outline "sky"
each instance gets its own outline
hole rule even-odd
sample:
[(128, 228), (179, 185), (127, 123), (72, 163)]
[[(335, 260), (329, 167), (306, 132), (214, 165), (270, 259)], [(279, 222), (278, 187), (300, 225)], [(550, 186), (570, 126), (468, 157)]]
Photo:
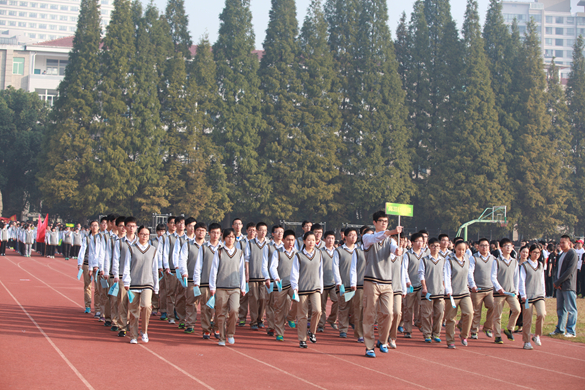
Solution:
[[(208, 34), (210, 41), (213, 45), (217, 39), (219, 27), (219, 16), (223, 9), (225, 2), (221, 0), (185, 0), (185, 6), (189, 19), (189, 26), (193, 42), (197, 43), (204, 34)], [(256, 39), (256, 48), (261, 50), (269, 20), (269, 13), (271, 5), (271, 0), (251, 0), (251, 8)], [(387, 0), (389, 11), (389, 24), (393, 38), (402, 12), (406, 12), (409, 21), (414, 0)], [(467, 0), (451, 0), (451, 9), (452, 15), (460, 30), (463, 22), (466, 4)], [(299, 31), (301, 27), (311, 0), (297, 0), (297, 18), (299, 22)], [(490, 0), (478, 0), (479, 10), (481, 21), (483, 23)], [(155, 5), (163, 12), (166, 6), (167, 0), (154, 0)], [(145, 4), (149, 0), (142, 0)]]

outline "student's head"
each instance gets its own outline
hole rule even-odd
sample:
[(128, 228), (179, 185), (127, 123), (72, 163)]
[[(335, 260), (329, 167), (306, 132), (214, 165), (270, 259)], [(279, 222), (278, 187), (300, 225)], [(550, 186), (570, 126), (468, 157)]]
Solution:
[(137, 226), (137, 222), (136, 218), (132, 216), (127, 216), (124, 223), (128, 238), (129, 237), (133, 237), (136, 233)]
[(413, 250), (418, 253), (423, 247), (425, 242), (424, 237), (422, 233), (418, 232), (413, 234), (412, 235), (410, 239), (412, 243)]
[(507, 257), (508, 256), (510, 255), (513, 249), (513, 245), (511, 240), (507, 238), (504, 238), (499, 241), (499, 245), (503, 255)]
[(570, 250), (572, 246), (572, 241), (570, 236), (568, 235), (562, 235), (560, 241), (560, 247), (563, 252), (566, 252)]
[(284, 232), (284, 228), (280, 225), (273, 225), (271, 231), (272, 239), (277, 242), (278, 242), (282, 241)]
[(540, 259), (541, 255), (541, 245), (536, 244), (532, 244), (529, 248), (529, 257), (533, 262), (537, 262)]
[(441, 249), (444, 249), (448, 247), (450, 242), (449, 236), (446, 234), (440, 234), (438, 237), (440, 243)]
[(264, 222), (258, 222), (256, 225), (257, 238), (261, 241), (262, 240), (266, 237), (267, 233), (267, 224)]
[(195, 219), (195, 218), (190, 217), (185, 220), (185, 227), (188, 235), (190, 236), (194, 234), (195, 230), (195, 226), (197, 222)]
[(492, 240), (490, 243), (490, 248), (492, 251), (498, 249), (499, 247), (499, 242), (496, 240)]
[(429, 234), (427, 230), (426, 229), (422, 229), (417, 233), (419, 233), (423, 236), (423, 240), (424, 240), (423, 246), (426, 246), (428, 243)]
[(243, 228), (243, 223), (241, 219), (239, 218), (234, 218), (232, 221), (232, 228), (233, 228), (236, 235), (241, 235), (241, 232)]
[(480, 254), (485, 257), (486, 256), (489, 254), (490, 248), (490, 243), (487, 238), (481, 238), (478, 242), (478, 246)]
[(283, 234), (283, 242), (285, 249), (290, 251), (290, 250), (294, 245), (296, 240), (296, 236), (294, 231), (292, 230), (286, 230)]
[(520, 263), (521, 262), (523, 262), (527, 260), (529, 256), (530, 251), (529, 250), (529, 246), (527, 245), (520, 247), (519, 256)]
[(203, 222), (198, 222), (195, 226), (195, 236), (197, 240), (204, 240), (207, 233), (207, 225)]
[[(68, 231), (66, 232), (70, 231), (70, 227), (68, 226), (66, 226), (65, 229), (65, 231)], [(28, 228), (29, 225), (27, 224), (23, 227)]]
[(335, 233), (332, 231), (327, 231), (326, 233), (325, 231), (324, 238), (325, 244), (327, 248), (333, 248), (335, 244), (336, 236), (335, 238)]
[(364, 226), (360, 227), (359, 231), (359, 235), (362, 236), (364, 235), (366, 230), (369, 229), (370, 229), (368, 225), (362, 225)]
[(348, 246), (354, 245), (357, 241), (358, 235), (357, 230), (354, 228), (348, 228), (346, 229), (345, 230), (345, 244)]
[(105, 231), (106, 230), (108, 225), (108, 221), (107, 216), (105, 216), (100, 219), (99, 227), (101, 231)]
[(254, 222), (249, 222), (246, 226), (247, 239), (253, 239), (256, 235), (256, 225)]
[(112, 230), (117, 227), (116, 226), (115, 221), (116, 223), (117, 216), (113, 214), (111, 214), (107, 216), (108, 225), (107, 228), (108, 230)]
[(117, 231), (117, 232), (119, 235), (124, 234), (125, 230), (125, 221), (126, 217), (124, 216), (120, 216), (116, 218), (115, 224)]
[(460, 259), (462, 259), (465, 257), (465, 253), (467, 249), (467, 245), (463, 240), (459, 240), (454, 243), (454, 248), (456, 256)]
[(383, 231), (387, 229), (389, 221), (388, 215), (387, 215), (384, 211), (380, 210), (373, 214), (373, 223), (375, 227), (376, 231)]
[(432, 255), (434, 256), (438, 253), (440, 246), (440, 240), (439, 242), (438, 238), (432, 237), (434, 238), (430, 238), (428, 242), (428, 247)]
[(174, 233), (176, 229), (176, 223), (175, 225), (176, 217), (174, 216), (169, 216), (167, 220), (167, 228), (169, 233)]
[(301, 225), (302, 229), (304, 233), (311, 231), (313, 225), (311, 221), (305, 220), (304, 220)]
[(138, 234), (138, 238), (139, 242), (141, 245), (145, 245), (149, 241), (150, 235), (150, 230), (147, 226), (141, 225), (137, 230)]
[(223, 231), (223, 240), (225, 244), (226, 247), (231, 249), (233, 246), (235, 242), (235, 234), (234, 229), (230, 228), (228, 228)]
[(98, 220), (91, 220), (89, 226), (92, 234), (96, 234), (99, 230), (99, 223), (96, 221)]
[(315, 234), (316, 241), (319, 242), (320, 242), (323, 236), (323, 226), (320, 224), (314, 224), (312, 227), (311, 231)]
[(220, 239), (221, 237), (221, 225), (217, 223), (213, 223), (209, 225), (209, 230), (210, 242), (215, 246)]
[(305, 249), (309, 252), (310, 252), (314, 249), (316, 242), (316, 238), (314, 232), (311, 231), (304, 233), (303, 238)]
[(185, 218), (181, 216), (179, 216), (175, 218), (175, 226), (177, 231), (181, 233), (184, 232), (185, 228)]
[(158, 237), (162, 236), (165, 232), (166, 231), (166, 227), (165, 225), (161, 223), (156, 226), (156, 231), (157, 237)]

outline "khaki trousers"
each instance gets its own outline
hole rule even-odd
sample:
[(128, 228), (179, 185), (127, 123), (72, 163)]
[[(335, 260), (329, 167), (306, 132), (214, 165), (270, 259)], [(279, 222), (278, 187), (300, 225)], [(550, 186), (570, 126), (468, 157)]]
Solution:
[(209, 287), (200, 287), (201, 295), (199, 298), (201, 314), (201, 324), (203, 333), (207, 333), (214, 334), (214, 328), (217, 329), (217, 324), (214, 324), (214, 327), (212, 329), (211, 323), (213, 316), (213, 309), (209, 308), (206, 304), (211, 297)]
[[(110, 300), (108, 294), (110, 284), (108, 282), (108, 286), (104, 289), (102, 286), (100, 300), (101, 298), (101, 312), (103, 317), (105, 317), (105, 321), (111, 321), (111, 313)], [(107, 283), (109, 278), (103, 279), (100, 278), (100, 288), (101, 286), (101, 280), (106, 280)]]
[(244, 296), (240, 296), (240, 304), (239, 313), (238, 318), (239, 316), (239, 321), (244, 321), (244, 323), (247, 319), (248, 313), (248, 297), (249, 293)]
[(455, 304), (455, 308), (452, 307), (450, 299), (445, 299), (446, 313), (446, 338), (447, 344), (455, 344), (455, 333), (456, 319), (458, 308), (461, 308), (461, 321), (460, 319), (461, 330), (460, 337), (463, 339), (468, 339), (471, 327), (472, 319), (474, 312), (471, 297), (467, 296), (459, 299), (454, 299)]
[(220, 336), (220, 341), (226, 341), (226, 332), (228, 337), (233, 337), (235, 334), (238, 317), (239, 305), (240, 298), (241, 293), (239, 288), (235, 289), (217, 289), (215, 295), (215, 306), (217, 326)]
[(432, 299), (431, 302), (425, 298), (423, 298), (420, 303), (421, 321), (422, 330), (424, 338), (439, 337), (440, 335), (442, 324), (445, 307), (445, 303), (443, 298)]
[(473, 318), (471, 329), (471, 334), (477, 334), (479, 331), (482, 313), (482, 303), (488, 309), (485, 322), (484, 321), (483, 329), (484, 331), (489, 330), (493, 330), (494, 307), (494, 303), (493, 290), (488, 292), (471, 292), (471, 298), (473, 306), (474, 313)]
[(249, 282), (249, 287), (248, 300), (250, 316), (250, 325), (258, 325), (263, 322), (263, 320), (266, 304), (267, 299), (266, 295), (267, 295), (266, 287), (264, 282)]
[(89, 266), (84, 264), (85, 265), (82, 265), (83, 274), (84, 288), (84, 303), (86, 308), (91, 308), (91, 278), (89, 274)]
[(403, 312), (403, 327), (405, 333), (412, 333), (413, 323), (414, 319), (414, 327), (420, 327), (420, 315), (421, 293), (421, 289), (418, 290), (411, 293), (408, 293), (404, 299)]
[(164, 277), (159, 281), (159, 311), (162, 313), (167, 313), (167, 290), (165, 274), (164, 273), (158, 276), (162, 276)]
[[(280, 292), (277, 291), (269, 294), (273, 296), (274, 304), (274, 329), (277, 336), (284, 336), (285, 326), (285, 321), (294, 321), (297, 309), (297, 302), (292, 300), (293, 291), (290, 287), (284, 289)], [(292, 307), (290, 306), (292, 301)]]
[(101, 317), (105, 314), (101, 311), (102, 303), (102, 289), (101, 284), (99, 281), (100, 277), (94, 273), (93, 272), (94, 286), (94, 308), (96, 313), (99, 312), (101, 313)]
[(513, 332), (516, 325), (516, 322), (520, 314), (521, 309), (520, 304), (516, 296), (512, 297), (507, 295), (503, 297), (494, 297), (495, 308), (494, 317), (494, 333), (495, 337), (501, 337), (501, 320), (504, 304), (507, 301), (512, 313), (509, 318), (507, 329)]
[(393, 310), (391, 318), (391, 322), (389, 338), (393, 340), (397, 340), (398, 326), (400, 325), (402, 316), (402, 305), (403, 295), (400, 293), (394, 293), (393, 296)]
[[(338, 313), (338, 296), (336, 291), (336, 287), (332, 287), (332, 288), (325, 290), (321, 296), (321, 316), (319, 322), (319, 327), (324, 328), (326, 322), (333, 325), (337, 321)], [(331, 311), (328, 317), (326, 316), (327, 302), (328, 297), (330, 298), (332, 303), (331, 307)]]
[(319, 321), (321, 314), (321, 293), (320, 292), (303, 295), (299, 295), (299, 301), (297, 304), (297, 332), (299, 341), (306, 341), (307, 335), (308, 309), (309, 302), (311, 302), (312, 308), (312, 313), (310, 321), (311, 324), (310, 329), (311, 333), (315, 334), (317, 330)]
[(354, 326), (354, 337), (359, 338), (364, 338), (364, 332), (363, 321), (364, 315), (363, 302), (364, 292), (363, 288), (356, 289), (354, 297), (352, 298), (350, 302), (353, 308), (353, 313), (352, 318)]
[(177, 290), (178, 280), (175, 274), (171, 272), (170, 274), (165, 274), (164, 278), (166, 286), (166, 300), (167, 314), (169, 318), (175, 319), (175, 308), (176, 302), (175, 291)]
[[(344, 295), (340, 294), (337, 288), (338, 312), (338, 325), (340, 333), (347, 333), (349, 328), (349, 319), (350, 309), (353, 301), (346, 302)], [(347, 289), (347, 292), (352, 291), (349, 289)]]
[(267, 327), (270, 331), (270, 329), (274, 330), (275, 328), (275, 323), (274, 302), (274, 297), (276, 292), (273, 291), (269, 294), (267, 294), (266, 313)]
[[(108, 299), (110, 304), (111, 312), (111, 316), (112, 326), (118, 326), (119, 322), (119, 317), (117, 299), (117, 294), (116, 296), (108, 295)], [(109, 285), (113, 287), (114, 281), (114, 277), (110, 277), (110, 281)], [(118, 289), (122, 288), (123, 290), (124, 286), (120, 287), (120, 284), (124, 284), (120, 281), (118, 283)]]
[(158, 313), (160, 305), (159, 302), (159, 294), (153, 294), (152, 299), (152, 303), (153, 311)]
[(393, 291), (392, 284), (378, 284), (368, 281), (364, 281), (363, 296), (363, 329), (366, 349), (371, 350), (375, 348), (375, 337), (374, 328), (377, 318), (378, 324), (378, 329), (379, 341), (383, 344), (387, 344), (390, 330), (391, 320), (393, 313)]
[[(134, 296), (133, 302), (129, 303), (129, 328), (131, 339), (138, 339), (138, 324), (140, 318), (142, 322), (142, 333), (147, 335), (149, 321), (152, 310), (151, 302), (153, 291), (149, 289), (145, 289), (140, 292), (133, 292)], [(126, 291), (124, 287), (121, 288)]]
[(128, 295), (122, 281), (120, 279), (119, 284), (119, 289), (117, 298), (118, 312), (118, 327), (122, 330), (126, 330), (128, 323), (128, 310), (129, 304)]
[(523, 313), (523, 342), (526, 343), (530, 342), (531, 338), (531, 331), (533, 310), (536, 310), (535, 336), (542, 336), (542, 330), (546, 314), (545, 301), (543, 300), (539, 300), (529, 305), (529, 309), (526, 309), (522, 303)]
[(193, 292), (194, 282), (188, 282), (188, 288), (184, 289), (185, 297), (185, 309), (186, 315), (185, 320), (186, 328), (193, 328), (195, 325), (197, 317), (197, 306), (199, 302), (201, 296), (195, 297)]

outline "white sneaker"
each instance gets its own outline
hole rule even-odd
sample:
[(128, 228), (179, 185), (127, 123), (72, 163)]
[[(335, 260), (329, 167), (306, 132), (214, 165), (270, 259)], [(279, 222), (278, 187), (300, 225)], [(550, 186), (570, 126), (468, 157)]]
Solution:
[(397, 348), (395, 340), (393, 340), (391, 339), (389, 344), (390, 348), (395, 349)]
[(175, 324), (175, 319), (171, 319), (173, 318), (169, 319), (169, 324)]
[(541, 345), (540, 337), (539, 336), (536, 336), (532, 337), (533, 342), (538, 346), (542, 346)]
[(233, 345), (235, 342), (235, 341), (234, 337), (228, 337), (227, 342), (228, 340), (228, 343)]
[(564, 337), (569, 338), (575, 338), (576, 336), (577, 335), (566, 333), (565, 332)]
[(532, 350), (533, 348), (533, 347), (530, 342), (526, 342), (528, 343), (524, 343), (523, 349), (528, 350)]
[(225, 344), (226, 346), (225, 341), (219, 341), (218, 344), (220, 346), (225, 346)]
[(149, 339), (147, 334), (142, 334), (142, 340), (144, 343), (148, 343), (149, 341)]
[(130, 342), (130, 344), (138, 344), (137, 339), (131, 339)]

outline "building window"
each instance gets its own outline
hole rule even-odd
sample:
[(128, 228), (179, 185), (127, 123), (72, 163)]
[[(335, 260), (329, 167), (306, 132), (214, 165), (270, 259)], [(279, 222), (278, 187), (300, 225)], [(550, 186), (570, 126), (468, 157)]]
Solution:
[(545, 22), (548, 23), (553, 23), (553, 17), (551, 16), (545, 16)]
[(61, 15), (60, 18), (61, 21), (67, 21), (68, 19), (69, 18), (65, 15)]
[(555, 23), (558, 24), (563, 24), (564, 22), (564, 18), (560, 16), (556, 16), (558, 17), (555, 17)]
[(101, 4), (104, 5), (108, 5), (109, 3), (109, 1), (107, 0), (101, 0)]
[(21, 7), (28, 7), (28, 2), (25, 2), (21, 1), (20, 4)]
[(56, 35), (49, 35), (49, 40), (53, 40), (56, 39)]
[(73, 16), (70, 16), (69, 19), (71, 22), (75, 22), (77, 21), (77, 17)]
[(29, 37), (32, 38), (36, 38), (36, 34), (32, 33), (29, 33)]
[(58, 19), (58, 15), (52, 14), (50, 16), (51, 21), (52, 20), (56, 20)]
[(0, 25), (3, 25), (1, 26), (6, 25), (6, 21), (4, 20), (0, 20)]
[(567, 17), (566, 19), (566, 23), (569, 24), (574, 24), (575, 22), (575, 18), (573, 17)]
[(25, 12), (18, 12), (18, 16), (21, 17), (26, 17), (27, 15), (27, 13)]
[(14, 57), (13, 60), (13, 74), (18, 75), (24, 75), (24, 58), (20, 57)]
[(67, 26), (59, 26), (59, 30), (62, 31), (67, 31)]
[(74, 12), (78, 12), (79, 11), (79, 7), (75, 6), (71, 6), (70, 9), (70, 11)]
[(555, 46), (564, 46), (563, 41), (563, 39), (555, 39)]
[(108, 15), (109, 11), (104, 9), (102, 9), (101, 12), (102, 15)]
[(572, 46), (570, 47), (574, 46), (575, 42), (575, 39), (567, 39), (566, 42), (566, 46)]
[(9, 16), (17, 16), (17, 12), (15, 11), (10, 11), (8, 12)]
[(563, 35), (563, 30), (565, 29), (561, 28), (555, 28), (555, 34), (558, 35)]
[(49, 29), (54, 30), (58, 29), (57, 28), (57, 25), (49, 25)]
[(555, 50), (555, 57), (558, 58), (563, 58), (563, 50)]
[(577, 17), (577, 24), (580, 25), (585, 25), (585, 17)]
[(68, 11), (68, 6), (61, 5), (60, 8), (61, 11)]
[(35, 12), (30, 12), (29, 15), (30, 18), (37, 18), (37, 15), (39, 15)]
[(526, 31), (526, 26), (518, 26), (518, 28), (520, 35), (525, 35)]
[(545, 45), (552, 45), (553, 43), (553, 39), (551, 38), (545, 38)]
[(15, 1), (9, 1), (9, 5), (12, 6), (17, 6), (17, 3), (19, 2)]
[(46, 39), (46, 34), (39, 34), (39, 39)]
[(18, 26), (21, 27), (26, 27), (26, 22), (18, 22)]
[(572, 58), (573, 56), (573, 50), (567, 50), (566, 53), (566, 58)]
[(41, 3), (40, 6), (41, 9), (46, 9), (48, 8), (48, 4)]
[(7, 0), (0, 0), (0, 5), (7, 5)]
[(0, 15), (6, 15), (6, 10), (0, 10)]
[(531, 14), (530, 17), (535, 21), (533, 22), (540, 23), (542, 22), (542, 15), (538, 14)]
[(61, 60), (47, 59), (46, 66), (46, 73), (49, 75), (61, 75), (61, 76), (65, 75), (65, 71), (66, 67), (68, 64), (68, 60)]
[(76, 31), (76, 27), (74, 26), (69, 26), (69, 30), (70, 32), (74, 32)]
[(35, 23), (29, 23), (29, 28), (36, 28), (37, 26), (37, 24)]
[(545, 53), (544, 54), (545, 58), (552, 58), (553, 56), (553, 52), (555, 52), (551, 49), (545, 49)]
[(573, 28), (567, 28), (566, 31), (566, 35), (573, 36), (575, 35), (575, 29)]
[(39, 29), (47, 29), (47, 24), (39, 24)]
[(16, 26), (16, 22), (14, 21), (9, 21), (8, 24), (10, 26)]
[(36, 8), (38, 5), (39, 4), (35, 2), (31, 2), (30, 5), (31, 8)]
[(47, 19), (48, 15), (48, 14), (41, 13), (40, 16), (40, 18), (45, 19)]
[(50, 9), (54, 10), (58, 10), (58, 5), (54, 4), (51, 4), (50, 7)]
[(582, 35), (585, 36), (585, 28), (582, 28), (578, 29), (578, 35)]

